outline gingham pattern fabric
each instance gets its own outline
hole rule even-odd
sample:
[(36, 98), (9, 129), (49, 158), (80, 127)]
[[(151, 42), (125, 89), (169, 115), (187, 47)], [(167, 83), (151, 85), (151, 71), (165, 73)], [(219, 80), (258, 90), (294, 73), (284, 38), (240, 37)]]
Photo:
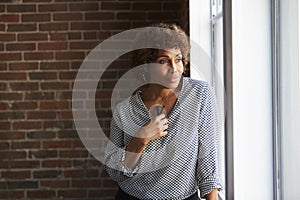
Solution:
[(130, 169), (123, 165), (124, 156), (126, 147), (138, 129), (151, 119), (151, 113), (149, 112), (141, 99), (139, 91), (127, 99), (118, 104), (114, 112), (111, 124), (110, 143), (107, 145), (105, 153), (105, 168), (113, 180), (117, 181), (121, 189), (130, 195), (142, 199), (184, 199), (192, 195), (199, 189), (202, 197), (209, 193), (213, 188), (222, 188), (218, 174), (218, 168), (217, 147), (219, 130), (218, 125), (218, 118), (216, 110), (216, 102), (213, 90), (206, 82), (195, 80), (188, 78), (183, 78), (181, 90), (177, 100), (173, 108), (167, 115), (169, 126), (167, 135), (153, 141), (147, 145), (139, 161), (134, 169)]

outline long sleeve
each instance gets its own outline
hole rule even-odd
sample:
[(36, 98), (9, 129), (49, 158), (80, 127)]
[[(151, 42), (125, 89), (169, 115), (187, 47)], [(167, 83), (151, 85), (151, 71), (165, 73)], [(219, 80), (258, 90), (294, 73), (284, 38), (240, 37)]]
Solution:
[(216, 101), (214, 93), (212, 88), (208, 84), (203, 89), (202, 98), (202, 102), (199, 125), (199, 147), (198, 154), (197, 173), (196, 171), (201, 197), (203, 197), (213, 189), (220, 189), (222, 188), (219, 177), (218, 170), (218, 158), (217, 154), (218, 150), (219, 128), (218, 121), (218, 116), (216, 106)]
[(123, 163), (124, 158), (125, 160), (125, 149), (126, 147), (124, 141), (124, 133), (122, 129), (122, 123), (121, 123), (117, 112), (114, 112), (114, 114), (111, 122), (110, 133), (110, 141), (107, 145), (105, 151), (105, 169), (112, 179), (119, 183), (133, 176), (136, 172), (138, 168), (138, 164), (134, 169), (127, 168)]

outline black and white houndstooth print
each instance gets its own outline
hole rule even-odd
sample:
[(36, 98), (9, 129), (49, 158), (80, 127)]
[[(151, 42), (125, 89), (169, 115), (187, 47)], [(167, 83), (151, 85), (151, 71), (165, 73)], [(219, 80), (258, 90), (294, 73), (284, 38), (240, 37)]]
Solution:
[(213, 188), (221, 188), (218, 172), (217, 146), (219, 129), (218, 126), (218, 118), (216, 108), (216, 102), (213, 90), (206, 82), (194, 80), (189, 78), (183, 78), (181, 90), (176, 103), (173, 108), (167, 116), (169, 125), (168, 134), (149, 143), (146, 147), (139, 161), (134, 169), (127, 168), (123, 163), (126, 147), (138, 129), (151, 119), (151, 114), (146, 107), (141, 99), (139, 92), (137, 92), (127, 99), (118, 104), (115, 110), (111, 124), (110, 143), (106, 146), (105, 159), (106, 170), (113, 180), (117, 181), (121, 189), (127, 193), (140, 199), (184, 199), (192, 195), (199, 189), (202, 197), (209, 193)]

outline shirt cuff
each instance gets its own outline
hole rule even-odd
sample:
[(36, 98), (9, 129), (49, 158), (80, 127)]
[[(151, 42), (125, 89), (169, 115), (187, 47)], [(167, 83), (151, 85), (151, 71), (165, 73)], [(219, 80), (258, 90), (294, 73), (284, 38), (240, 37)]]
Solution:
[(125, 163), (124, 164), (125, 156), (125, 151), (124, 151), (122, 156), (121, 165), (121, 170), (125, 176), (129, 177), (133, 177), (137, 172), (139, 168), (139, 161), (134, 168), (131, 168), (127, 167)]
[(222, 190), (223, 187), (222, 186), (219, 180), (220, 179), (208, 179), (205, 181), (200, 184), (199, 183), (200, 194), (203, 199), (207, 194), (208, 194), (214, 189)]

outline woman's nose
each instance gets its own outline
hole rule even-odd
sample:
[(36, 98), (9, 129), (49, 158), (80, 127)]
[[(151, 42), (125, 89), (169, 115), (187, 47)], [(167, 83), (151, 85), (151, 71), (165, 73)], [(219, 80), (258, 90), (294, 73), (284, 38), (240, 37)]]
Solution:
[(170, 68), (172, 71), (173, 72), (177, 72), (177, 66), (175, 62), (176, 61), (171, 61), (170, 64)]

